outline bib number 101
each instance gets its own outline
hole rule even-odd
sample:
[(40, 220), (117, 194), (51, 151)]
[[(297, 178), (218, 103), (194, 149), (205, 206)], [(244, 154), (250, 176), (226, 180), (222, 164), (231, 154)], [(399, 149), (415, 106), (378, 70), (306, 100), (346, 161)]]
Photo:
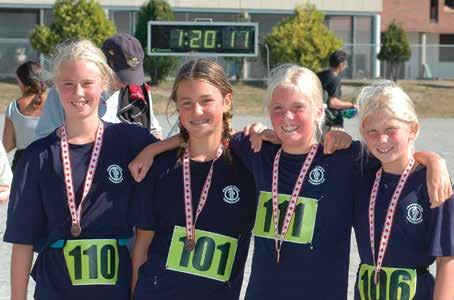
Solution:
[(196, 243), (193, 250), (189, 251), (185, 248), (186, 232), (183, 227), (176, 226), (173, 234), (166, 265), (167, 269), (209, 278), (225, 282), (230, 278), (237, 246), (237, 240), (230, 237), (214, 233), (200, 230), (196, 230)]

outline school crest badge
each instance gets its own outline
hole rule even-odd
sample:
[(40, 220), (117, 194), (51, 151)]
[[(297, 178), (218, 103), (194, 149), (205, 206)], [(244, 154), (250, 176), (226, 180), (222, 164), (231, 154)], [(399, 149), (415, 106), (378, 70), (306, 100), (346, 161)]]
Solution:
[(223, 198), (225, 202), (230, 204), (234, 204), (240, 201), (240, 192), (239, 188), (233, 185), (228, 185), (230, 186), (226, 186), (223, 190), (224, 196), (224, 198)]
[(420, 204), (416, 203), (412, 203), (414, 204), (409, 204), (407, 207), (407, 217), (406, 217), (408, 221), (409, 222), (413, 224), (418, 224), (422, 222), (423, 220), (423, 209)]
[(325, 169), (320, 166), (315, 166), (311, 172), (309, 174), (309, 182), (314, 185), (318, 185), (322, 184), (325, 180)]
[(123, 180), (122, 172), (122, 168), (114, 163), (107, 168), (108, 176), (109, 179), (112, 183), (117, 184), (121, 183)]

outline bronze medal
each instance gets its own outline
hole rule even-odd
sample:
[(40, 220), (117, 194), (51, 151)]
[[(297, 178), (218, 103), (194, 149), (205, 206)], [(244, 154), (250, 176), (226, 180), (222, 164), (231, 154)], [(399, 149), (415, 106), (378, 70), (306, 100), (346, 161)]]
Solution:
[(77, 224), (73, 223), (71, 227), (71, 233), (73, 237), (77, 237), (80, 236), (81, 232), (81, 228), (79, 224)]
[(195, 243), (194, 239), (189, 239), (187, 238), (185, 242), (185, 249), (188, 251), (192, 251), (195, 247)]

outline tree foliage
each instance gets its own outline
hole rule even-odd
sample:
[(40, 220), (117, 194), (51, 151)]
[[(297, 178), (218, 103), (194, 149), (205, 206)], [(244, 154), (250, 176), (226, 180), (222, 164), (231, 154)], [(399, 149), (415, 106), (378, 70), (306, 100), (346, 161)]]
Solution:
[(391, 75), (394, 81), (396, 80), (399, 72), (400, 65), (411, 58), (411, 51), (407, 35), (403, 28), (394, 21), (388, 26), (388, 27), (386, 32), (383, 33), (382, 38), (382, 46), (380, 51), (378, 55), (378, 59), (387, 63), (391, 66)]
[[(136, 38), (140, 41), (145, 52), (147, 54), (148, 21), (170, 21), (174, 20), (174, 16), (170, 6), (165, 0), (151, 0), (142, 6), (139, 12), (135, 34)], [(150, 75), (152, 84), (157, 84), (166, 78), (176, 64), (177, 60), (176, 58), (167, 56), (150, 56), (146, 55), (144, 61), (144, 71)]]
[[(342, 48), (342, 41), (335, 36), (324, 23), (324, 14), (316, 10), (315, 5), (307, 4), (304, 6), (296, 7), (294, 15), (282, 21), (274, 27), (271, 32), (264, 40), (262, 44), (268, 44), (270, 51), (270, 63), (271, 67), (284, 63), (294, 63), (308, 68), (312, 70), (317, 71), (328, 64), (329, 55), (334, 51)], [(261, 47), (261, 57), (266, 65), (266, 52), (265, 47)]]
[(94, 0), (56, 0), (53, 9), (54, 21), (50, 26), (42, 25), (36, 27), (30, 34), (30, 39), (32, 47), (42, 53), (47, 54), (51, 52), (55, 45), (71, 38), (86, 38), (94, 42), (96, 45), (101, 46), (105, 39), (115, 34), (116, 30), (113, 22), (108, 19), (105, 12), (98, 2)]

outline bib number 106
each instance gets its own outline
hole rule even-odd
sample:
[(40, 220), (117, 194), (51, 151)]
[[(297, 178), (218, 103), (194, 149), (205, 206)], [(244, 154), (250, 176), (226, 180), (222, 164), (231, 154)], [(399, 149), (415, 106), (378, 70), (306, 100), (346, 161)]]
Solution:
[(374, 267), (362, 264), (360, 269), (358, 286), (361, 300), (385, 300), (389, 299), (412, 300), (416, 293), (416, 271), (412, 269), (382, 268), (379, 275), (379, 281), (377, 286), (374, 281)]

